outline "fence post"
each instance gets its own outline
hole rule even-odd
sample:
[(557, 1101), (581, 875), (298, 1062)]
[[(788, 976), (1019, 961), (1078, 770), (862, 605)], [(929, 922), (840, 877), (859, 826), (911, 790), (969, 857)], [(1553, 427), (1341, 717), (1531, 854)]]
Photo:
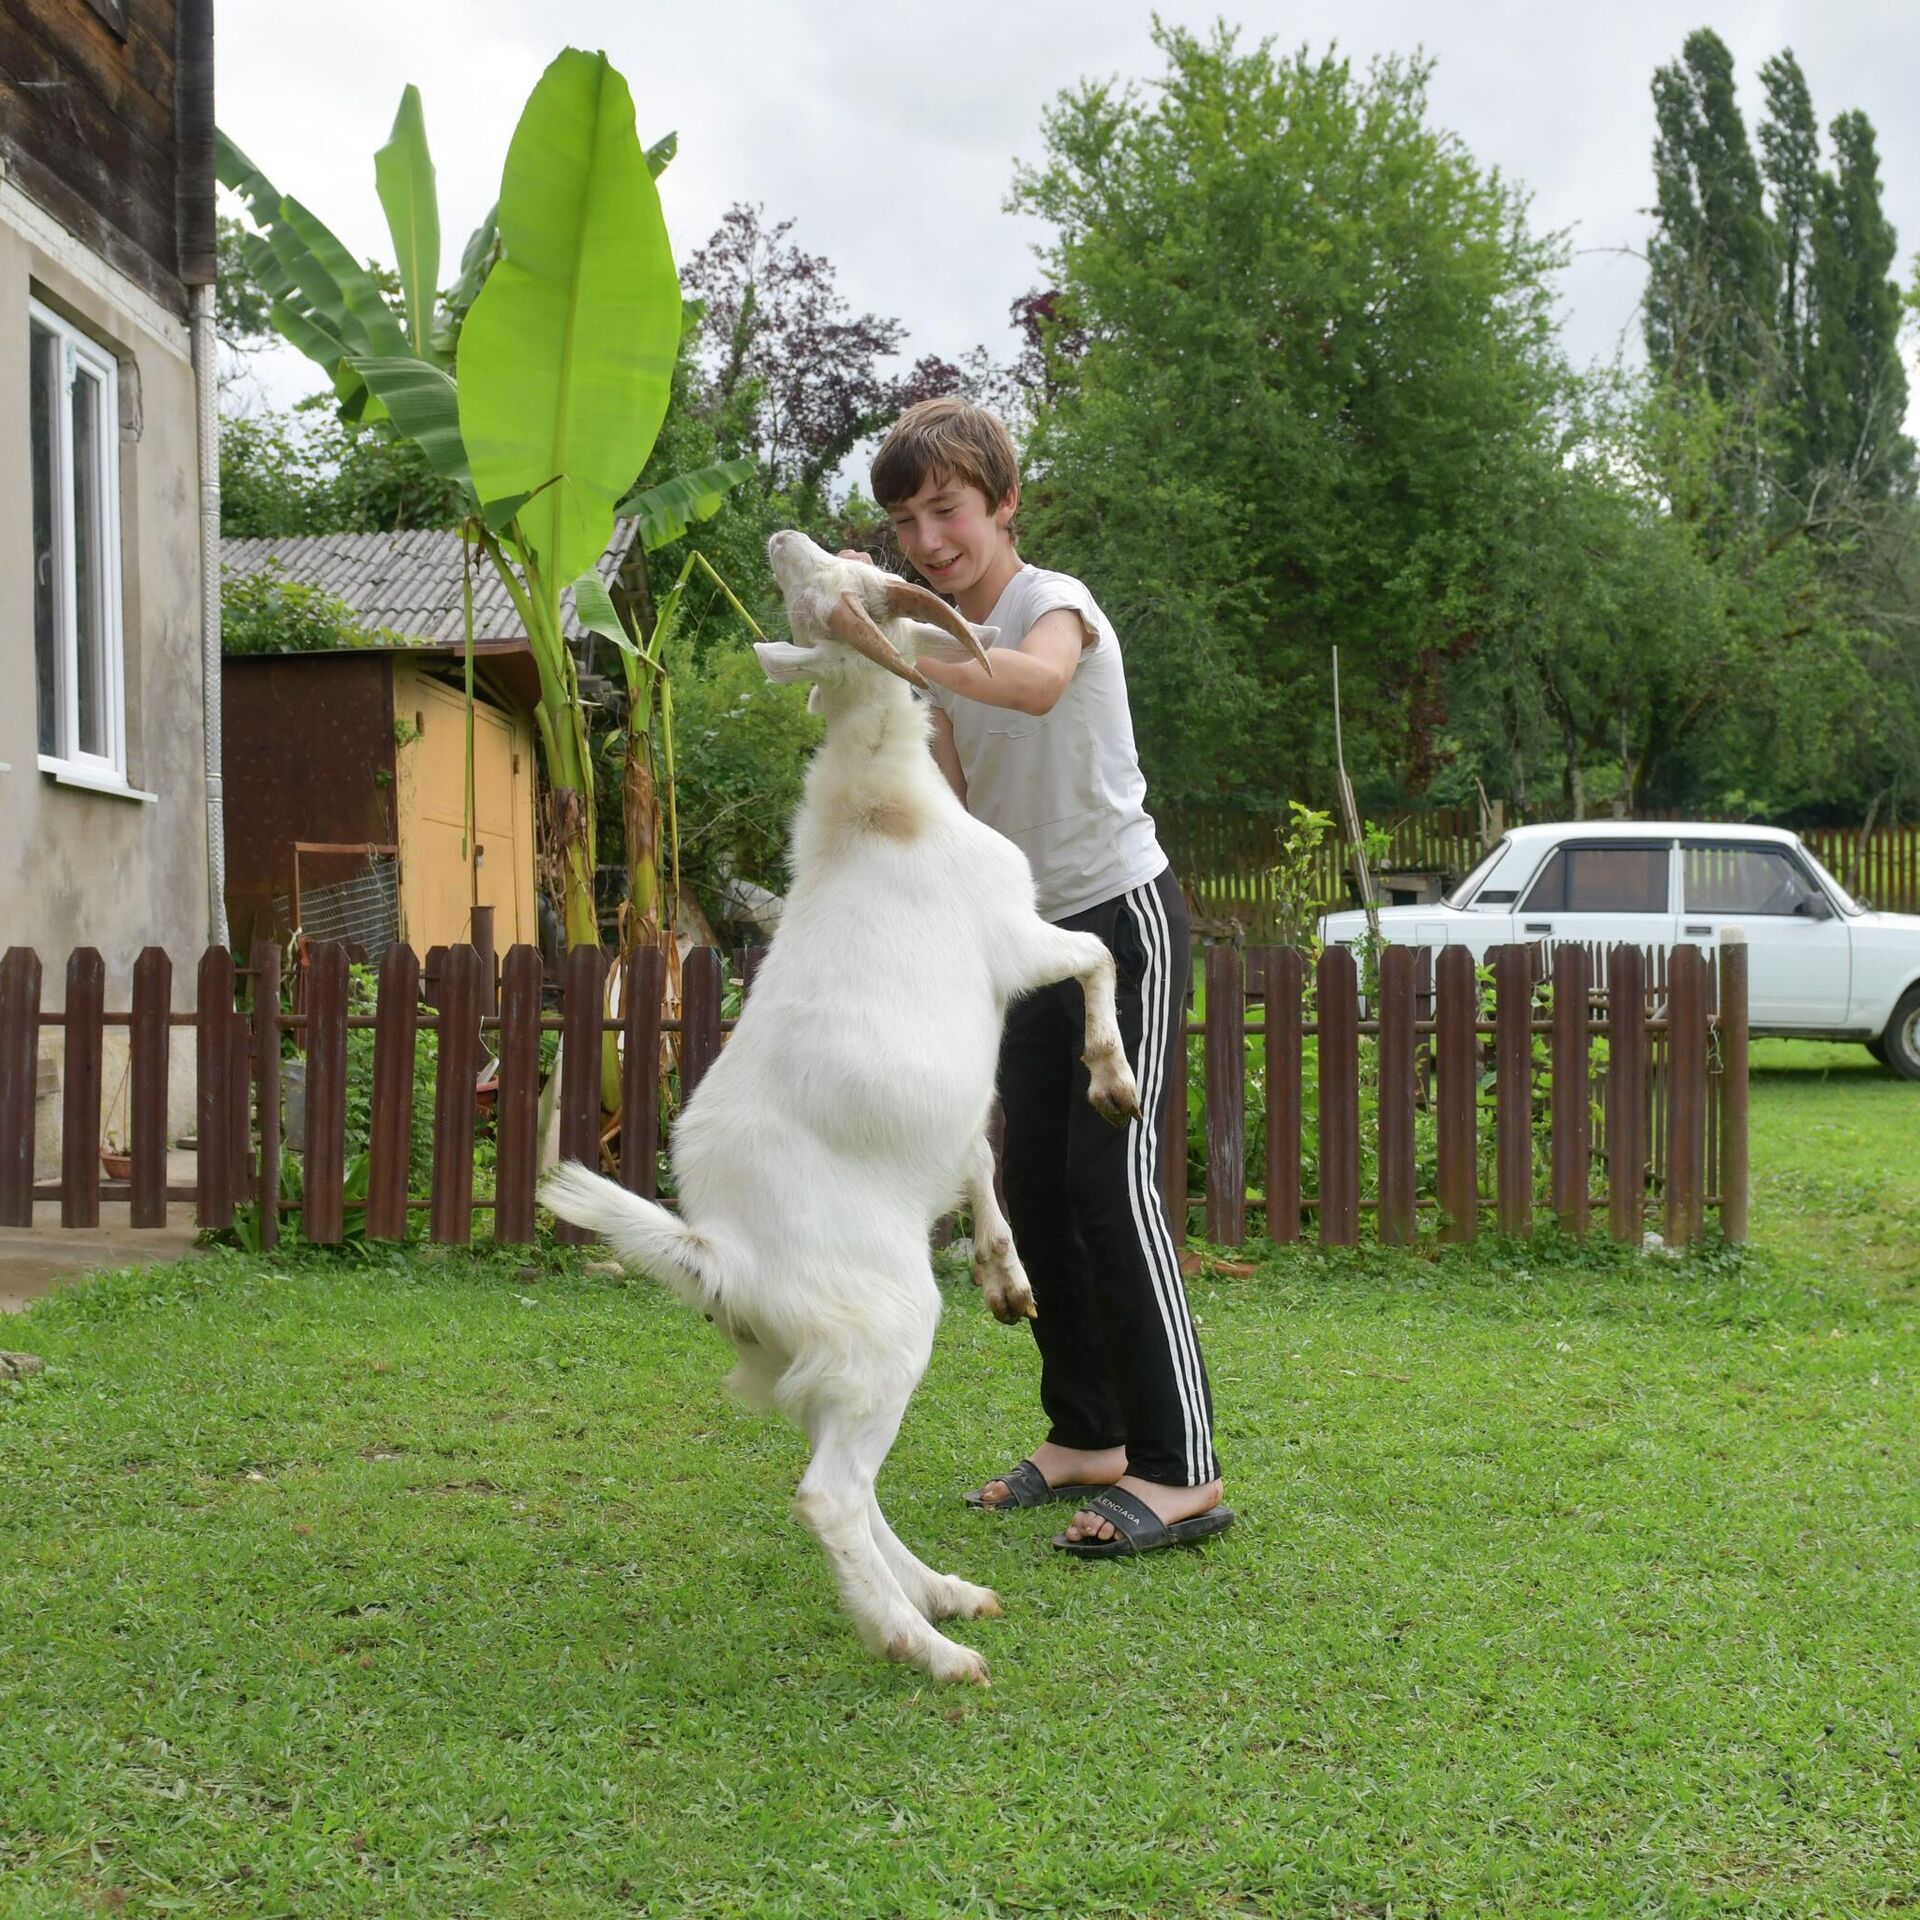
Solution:
[(1302, 1136), (1302, 1082), (1304, 961), (1302, 953), (1294, 947), (1269, 947), (1262, 950), (1264, 962), (1267, 1153), (1266, 1182), (1268, 1238), (1277, 1244), (1294, 1244), (1300, 1237)]
[[(597, 944), (588, 942), (569, 949), (562, 964), (563, 995), (559, 1140), (561, 1156), (598, 1170), (601, 1097), (602, 1043), (605, 1013), (605, 956)], [(592, 1231), (560, 1220), (556, 1233), (563, 1244), (584, 1245), (594, 1240)]]
[(1666, 1232), (1669, 1245), (1684, 1246), (1699, 1238), (1702, 1229), (1707, 1026), (1704, 998), (1704, 957), (1698, 947), (1684, 944), (1673, 951), (1669, 972)]
[(1553, 966), (1552, 1167), (1553, 1206), (1563, 1230), (1583, 1238), (1589, 1226), (1590, 1140), (1590, 1051), (1588, 954), (1584, 946), (1564, 941), (1556, 947)]
[(335, 941), (313, 946), (307, 985), (305, 1041), (306, 1070), (302, 1232), (309, 1243), (338, 1245), (344, 1234), (344, 1158), (346, 1070), (347, 962), (344, 947)]
[(1317, 965), (1318, 1039), (1318, 1103), (1320, 1187), (1320, 1237), (1322, 1245), (1358, 1245), (1358, 977), (1353, 952), (1342, 945), (1324, 948)]
[(12, 947), (0, 959), (0, 1226), (30, 1227), (33, 1223), (34, 1127), (42, 969), (37, 953), (26, 947)]
[(681, 1041), (679, 1052), (682, 1109), (718, 1055), (721, 1042), (721, 1004), (724, 979), (721, 955), (716, 948), (700, 947), (688, 951), (682, 970)]
[(102, 1071), (105, 962), (96, 948), (77, 948), (71, 953), (67, 970), (62, 1137), (61, 1226), (69, 1228), (98, 1226), (99, 1218)]
[(1206, 948), (1205, 1081), (1206, 1192), (1205, 1213), (1207, 1238), (1217, 1245), (1240, 1246), (1246, 1239), (1245, 1073), (1245, 985), (1242, 954), (1231, 945), (1215, 944)]
[(1496, 1052), (1496, 1190), (1498, 1226), (1502, 1235), (1530, 1235), (1532, 1223), (1531, 1032), (1533, 989), (1532, 952), (1527, 945), (1509, 944), (1494, 949)]
[[(659, 1123), (659, 1076), (662, 1009), (666, 980), (665, 955), (659, 947), (646, 946), (628, 956), (625, 995), (625, 1047), (622, 1082), (621, 1148), (621, 1182), (630, 1190), (651, 1199), (656, 1194)], [(749, 981), (764, 948), (750, 948), (747, 963)]]
[(1380, 954), (1378, 1138), (1379, 1168), (1379, 1238), (1384, 1245), (1408, 1245), (1415, 1239), (1415, 1065), (1414, 1061), (1415, 959), (1412, 947), (1389, 945)]
[(419, 960), (410, 945), (398, 942), (388, 945), (380, 963), (376, 1001), (366, 1234), (371, 1239), (402, 1241), (407, 1237), (420, 976)]
[(437, 1243), (469, 1244), (472, 1232), (473, 1153), (480, 1046), (481, 960), (470, 944), (459, 944), (446, 949), (439, 982), (432, 1187), (429, 1236)]
[(231, 1059), (233, 1035), (235, 969), (232, 954), (224, 948), (211, 947), (202, 955), (196, 978), (196, 1209), (198, 1226), (214, 1230), (229, 1228), (233, 1221)]
[(527, 1243), (535, 1237), (535, 1190), (543, 972), (540, 952), (529, 944), (516, 944), (508, 950), (501, 975), (494, 1238), (500, 1244)]
[(279, 1194), (281, 1161), (280, 950), (275, 941), (261, 940), (252, 945), (250, 963), (253, 980), (253, 1020), (252, 1047), (257, 1090), (259, 1145), (259, 1169), (256, 1193), (261, 1247), (266, 1250), (277, 1248), (279, 1233)]
[(1748, 1122), (1749, 1082), (1749, 1020), (1748, 1003), (1749, 953), (1743, 929), (1727, 928), (1721, 933), (1719, 1013), (1721, 1036), (1721, 1180), (1720, 1223), (1724, 1239), (1743, 1244), (1748, 1237), (1750, 1197)]
[(1169, 954), (1168, 963), (1175, 975), (1175, 1005), (1168, 1037), (1164, 1095), (1157, 1128), (1160, 1162), (1157, 1171), (1176, 1248), (1185, 1245), (1189, 1228), (1188, 1159), (1188, 1031), (1191, 990), (1190, 971), (1186, 955)]
[(1610, 1230), (1614, 1238), (1638, 1246), (1644, 1240), (1644, 1188), (1647, 1122), (1646, 1103), (1647, 1046), (1643, 957), (1639, 948), (1624, 944), (1613, 947), (1608, 957), (1608, 1028), (1609, 1053), (1606, 1095), (1606, 1137), (1608, 1162)]
[(1441, 1239), (1453, 1242), (1472, 1242), (1478, 1234), (1477, 1131), (1477, 1056), (1475, 970), (1471, 953), (1465, 947), (1449, 946), (1440, 952), (1436, 965), (1436, 1028), (1434, 1056), (1437, 1087), (1437, 1181), (1442, 1218)]
[(163, 948), (149, 946), (138, 955), (133, 972), (129, 1044), (129, 1102), (131, 1179), (129, 1202), (129, 1224), (136, 1228), (164, 1227), (166, 1220), (166, 1131), (169, 1066), (169, 1016), (171, 996), (171, 960)]

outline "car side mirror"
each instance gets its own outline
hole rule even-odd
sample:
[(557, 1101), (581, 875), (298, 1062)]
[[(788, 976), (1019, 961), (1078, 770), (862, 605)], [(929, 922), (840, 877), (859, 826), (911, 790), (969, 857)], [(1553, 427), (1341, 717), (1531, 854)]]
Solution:
[(1824, 922), (1835, 918), (1834, 909), (1825, 898), (1817, 895), (1804, 898), (1796, 909), (1796, 913), (1816, 922)]

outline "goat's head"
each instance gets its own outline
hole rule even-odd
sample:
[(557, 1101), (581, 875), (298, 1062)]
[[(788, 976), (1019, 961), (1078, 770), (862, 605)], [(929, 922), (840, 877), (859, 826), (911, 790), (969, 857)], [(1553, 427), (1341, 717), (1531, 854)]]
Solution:
[(756, 651), (767, 674), (777, 680), (810, 680), (818, 687), (852, 677), (877, 678), (876, 667), (924, 689), (929, 683), (914, 663), (918, 656), (975, 660), (991, 673), (988, 650), (998, 630), (973, 627), (936, 594), (870, 564), (832, 556), (798, 531), (784, 530), (771, 535), (767, 553), (789, 615), (793, 641), (757, 643)]

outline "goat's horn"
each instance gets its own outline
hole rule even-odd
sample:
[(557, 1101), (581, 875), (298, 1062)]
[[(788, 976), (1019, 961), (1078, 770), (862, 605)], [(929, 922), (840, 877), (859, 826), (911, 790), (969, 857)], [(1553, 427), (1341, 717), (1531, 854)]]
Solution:
[(991, 660), (971, 627), (949, 604), (927, 589), (897, 576), (888, 576), (885, 590), (887, 611), (891, 614), (923, 620), (938, 627), (966, 646), (980, 665), (991, 675)]
[(850, 590), (841, 594), (825, 620), (828, 632), (879, 665), (921, 689), (928, 689), (929, 683), (916, 666), (901, 655), (875, 623), (855, 594)]

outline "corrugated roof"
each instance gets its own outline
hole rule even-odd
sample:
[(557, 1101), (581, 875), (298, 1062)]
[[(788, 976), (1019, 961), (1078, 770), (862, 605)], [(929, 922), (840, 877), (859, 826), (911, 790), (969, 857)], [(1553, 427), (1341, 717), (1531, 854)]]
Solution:
[[(250, 538), (222, 537), (223, 566), (242, 576), (276, 567), (285, 579), (325, 590), (345, 603), (365, 630), (389, 629), (409, 638), (442, 645), (464, 640), (462, 540), (453, 531), (405, 531)], [(518, 639), (523, 631), (503, 583), (485, 557), (476, 555), (473, 573), (476, 639)], [(637, 519), (617, 521), (612, 539), (596, 568), (611, 583), (637, 534)], [(568, 640), (580, 637), (570, 592), (562, 595), (563, 629)]]

